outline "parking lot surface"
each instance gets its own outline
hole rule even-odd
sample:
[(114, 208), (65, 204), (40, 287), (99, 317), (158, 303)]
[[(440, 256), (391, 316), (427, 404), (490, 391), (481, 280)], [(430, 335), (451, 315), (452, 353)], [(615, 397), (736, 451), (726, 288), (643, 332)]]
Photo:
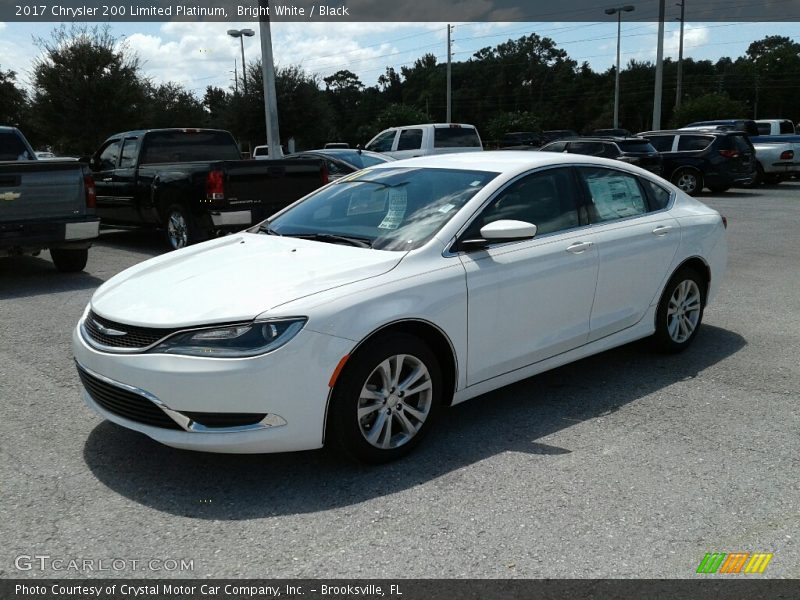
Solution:
[[(643, 344), (629, 345), (515, 384), (451, 409), (419, 450), (400, 462), (380, 467), (358, 466), (326, 451), (254, 456), (208, 455), (170, 449), (99, 418), (84, 405), (71, 354), (71, 331), (95, 288), (113, 274), (165, 250), (158, 232), (106, 231), (91, 251), (86, 273), (71, 275), (56, 273), (47, 255), (0, 260), (0, 396), (4, 408), (0, 422), (0, 576), (7, 577), (332, 577), (433, 578), (691, 577), (706, 552), (769, 552), (775, 555), (762, 577), (800, 577), (800, 482), (800, 365), (800, 252), (797, 229), (800, 219), (800, 181), (768, 188), (702, 195), (701, 199), (728, 216), (729, 269), (718, 298), (706, 311), (704, 326), (692, 348), (677, 356), (652, 355)], [(125, 568), (92, 572), (14, 567), (17, 556), (45, 555), (66, 560), (125, 558)], [(192, 571), (168, 570), (130, 560), (193, 560)]]

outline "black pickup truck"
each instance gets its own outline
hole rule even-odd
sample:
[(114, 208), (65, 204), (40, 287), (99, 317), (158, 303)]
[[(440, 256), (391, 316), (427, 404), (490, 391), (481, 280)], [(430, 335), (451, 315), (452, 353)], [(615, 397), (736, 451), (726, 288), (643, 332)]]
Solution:
[(138, 225), (164, 228), (169, 245), (176, 249), (205, 239), (219, 232), (241, 230), (267, 217), (327, 182), (327, 174), (323, 162), (315, 160), (242, 160), (234, 137), (228, 131), (207, 129), (155, 129), (125, 132), (110, 137), (88, 161), (97, 187), (97, 213), (104, 225)]

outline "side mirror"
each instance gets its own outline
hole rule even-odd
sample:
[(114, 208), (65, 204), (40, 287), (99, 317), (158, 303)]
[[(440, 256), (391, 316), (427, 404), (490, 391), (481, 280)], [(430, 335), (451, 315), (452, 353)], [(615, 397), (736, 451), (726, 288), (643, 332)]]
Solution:
[(537, 226), (531, 223), (515, 220), (500, 220), (488, 224), (481, 228), (480, 233), (483, 239), (493, 241), (509, 241), (527, 239), (533, 238), (537, 232)]

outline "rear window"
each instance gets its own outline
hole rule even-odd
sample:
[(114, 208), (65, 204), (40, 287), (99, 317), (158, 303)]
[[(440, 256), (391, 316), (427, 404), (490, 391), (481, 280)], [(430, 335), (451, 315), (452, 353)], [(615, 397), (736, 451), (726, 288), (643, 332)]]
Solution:
[(237, 160), (241, 158), (238, 147), (231, 135), (226, 132), (216, 131), (201, 131), (195, 132), (172, 131), (168, 132), (157, 132), (149, 134), (145, 137), (144, 147), (139, 164), (224, 160)]
[(752, 144), (746, 136), (742, 135), (734, 135), (729, 137), (730, 141), (733, 145), (735, 149), (742, 153), (747, 153), (753, 151)]
[(571, 142), (569, 145), (569, 152), (579, 154), (595, 156), (603, 156), (605, 149), (605, 144), (598, 142)]
[(268, 156), (268, 148), (266, 147), (257, 147), (255, 150), (253, 155), (257, 157), (262, 156)]
[(681, 135), (678, 144), (678, 151), (696, 151), (703, 150), (708, 147), (713, 140), (713, 137), (709, 136), (689, 135)]
[(29, 153), (26, 147), (16, 134), (12, 132), (0, 132), (0, 161), (32, 160), (33, 158)]
[(624, 152), (633, 153), (655, 153), (656, 149), (650, 142), (646, 141), (631, 140), (629, 141), (620, 141), (616, 142), (617, 146)]
[(481, 147), (481, 143), (479, 138), (475, 129), (471, 127), (438, 127), (434, 129), (434, 148), (457, 148), (468, 147), (470, 148)]
[(568, 142), (561, 141), (559, 142), (555, 142), (548, 144), (540, 149), (541, 151), (550, 152), (563, 152), (566, 148)]

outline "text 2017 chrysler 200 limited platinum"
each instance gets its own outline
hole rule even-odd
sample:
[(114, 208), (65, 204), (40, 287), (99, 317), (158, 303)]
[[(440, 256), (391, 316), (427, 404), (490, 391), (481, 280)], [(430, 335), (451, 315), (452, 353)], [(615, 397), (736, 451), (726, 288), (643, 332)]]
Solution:
[(151, 259), (114, 276), (96, 291), (74, 333), (74, 352), (87, 403), (103, 417), (174, 447), (219, 452), (250, 453), (313, 449), (331, 441), (364, 461), (379, 462), (402, 456), (420, 442), (444, 407), (609, 348), (649, 336), (665, 351), (687, 348), (697, 334), (705, 305), (718, 289), (727, 256), (723, 220), (718, 213), (643, 169), (596, 157), (526, 152), (489, 152), (426, 157), (379, 165), (347, 176), (311, 194), (251, 230)]

